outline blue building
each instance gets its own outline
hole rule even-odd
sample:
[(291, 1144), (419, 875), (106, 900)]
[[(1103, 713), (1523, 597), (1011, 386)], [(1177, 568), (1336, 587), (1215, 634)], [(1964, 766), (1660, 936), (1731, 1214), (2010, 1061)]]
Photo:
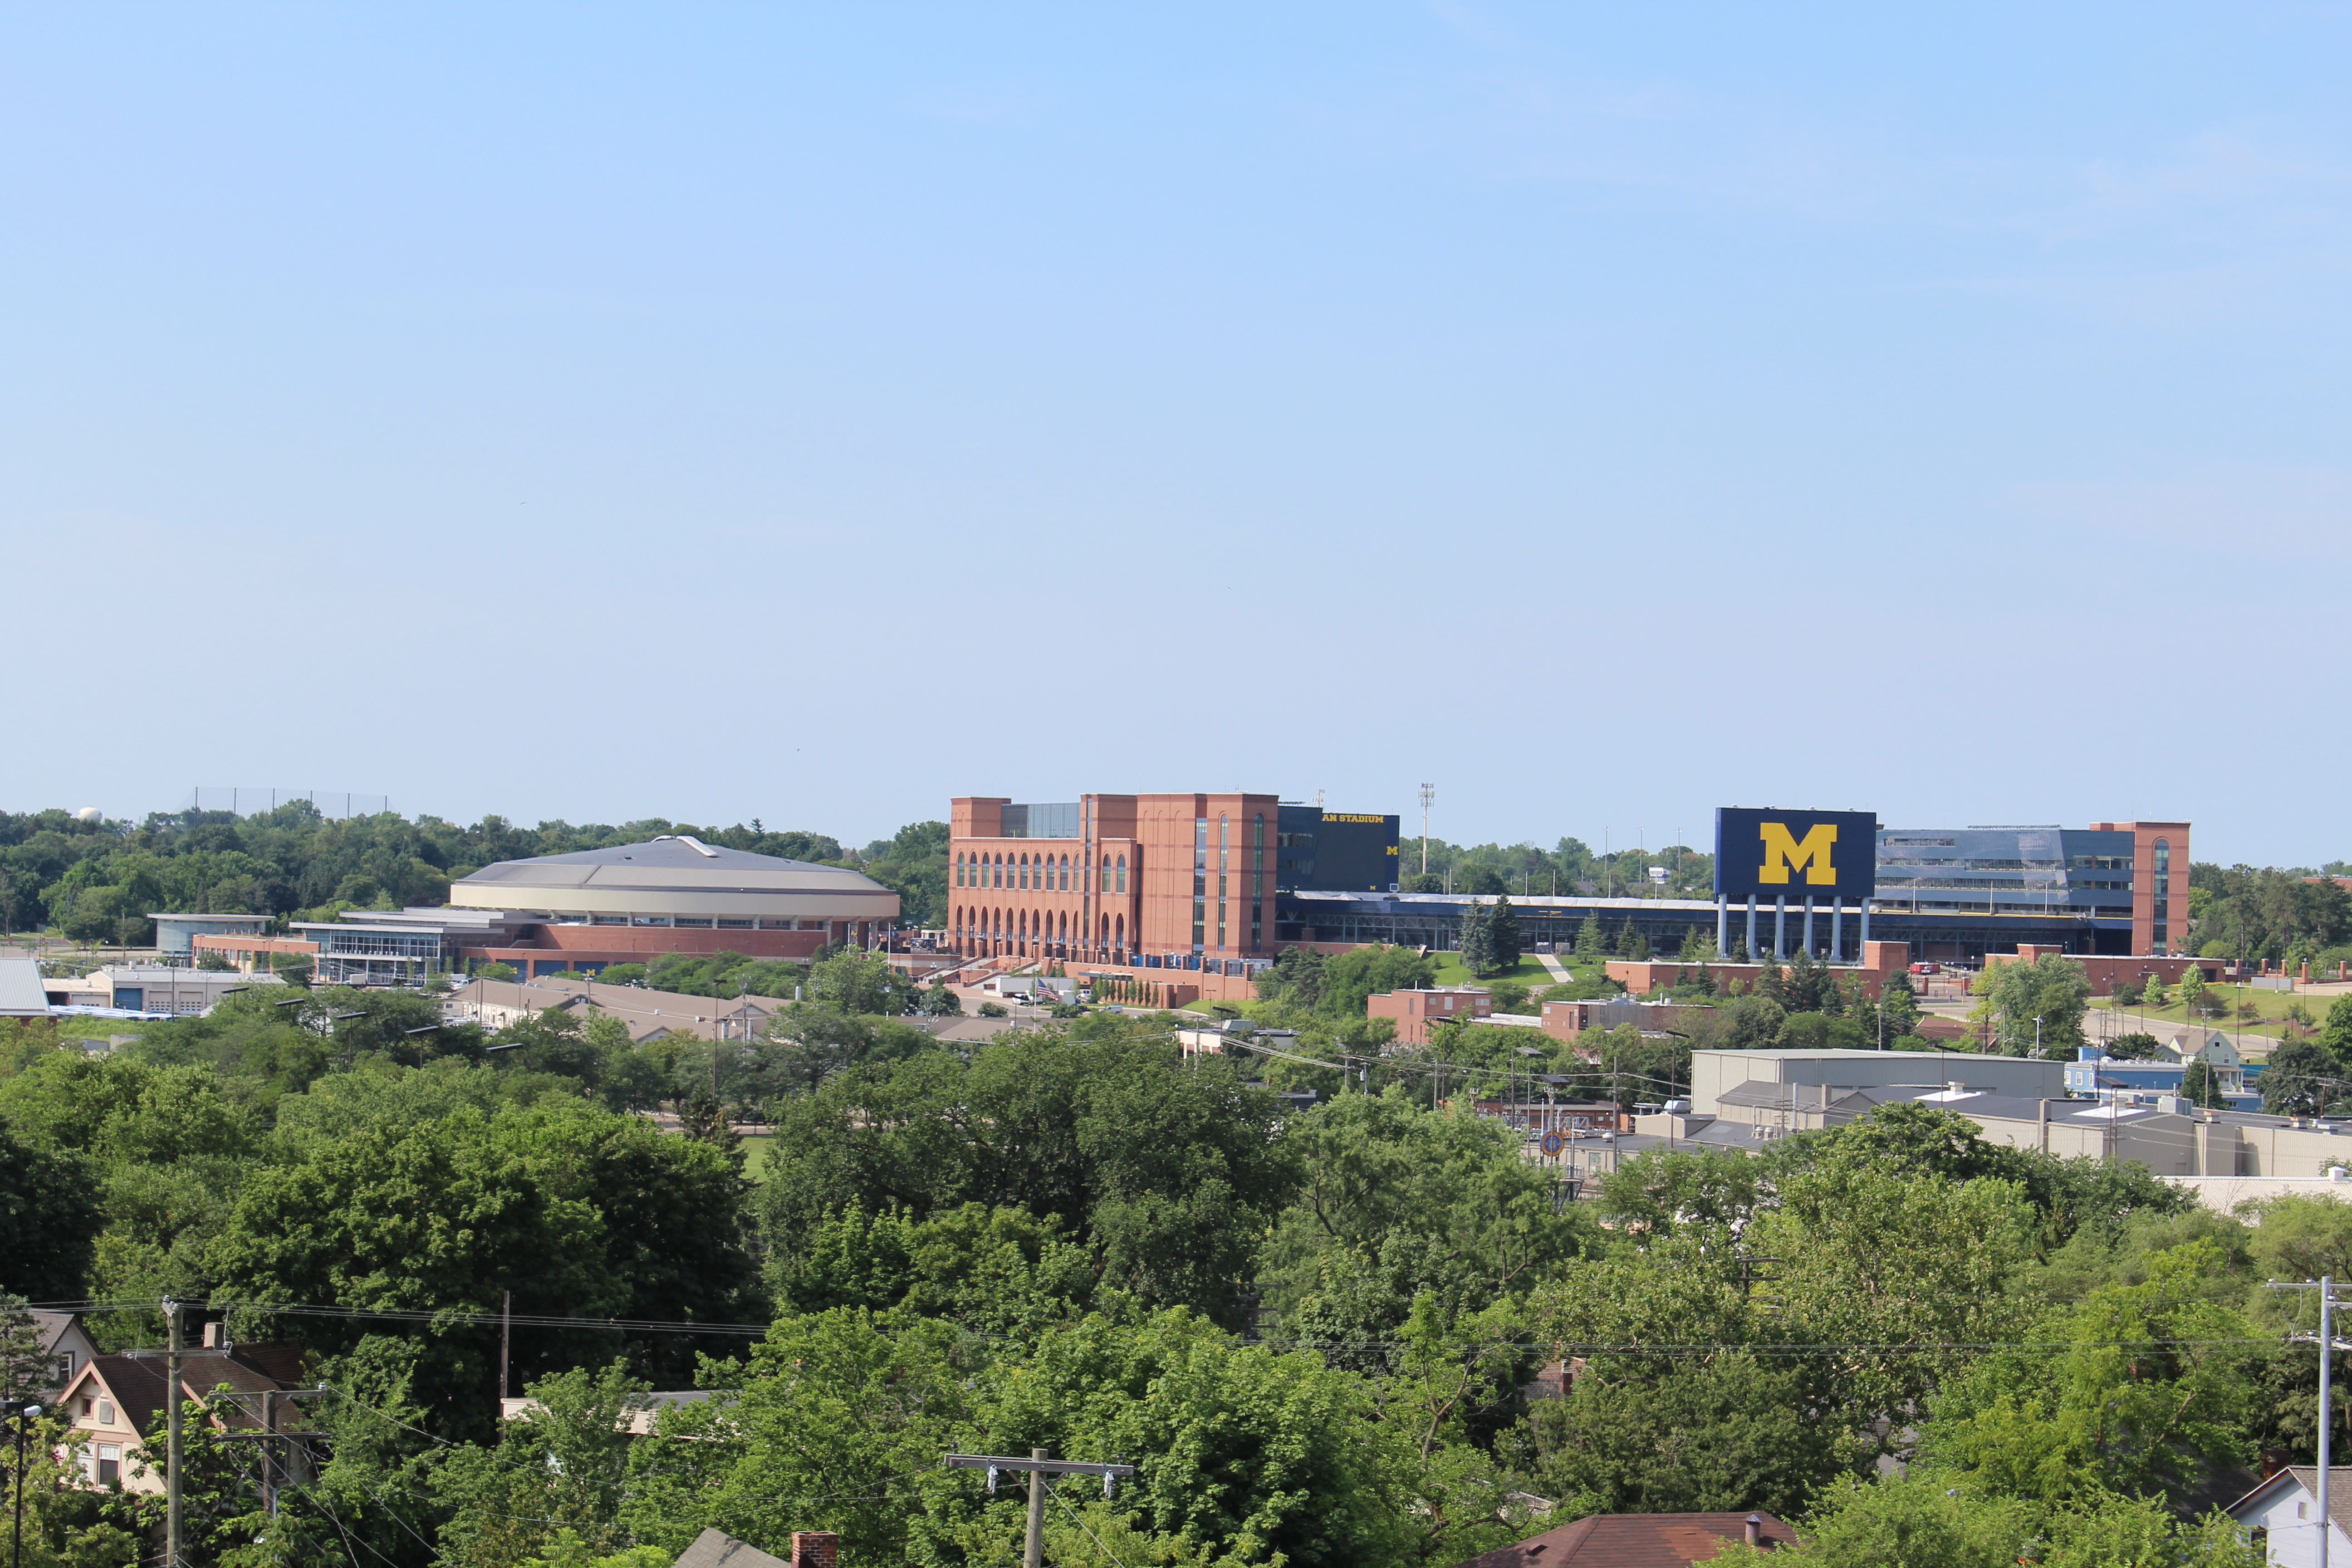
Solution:
[(2204, 1060), (2219, 1078), (2224, 1097), (2232, 1110), (2260, 1110), (2262, 1095), (2252, 1086), (2262, 1071), (2262, 1064), (2246, 1064), (2234, 1046), (2223, 1035), (2214, 1034), (2185, 1058), (2162, 1047), (2159, 1059), (2122, 1061), (2109, 1058), (2099, 1046), (2080, 1047), (2077, 1061), (2065, 1066), (2065, 1083), (2070, 1097), (2108, 1100), (2135, 1095), (2179, 1095), (2189, 1061)]

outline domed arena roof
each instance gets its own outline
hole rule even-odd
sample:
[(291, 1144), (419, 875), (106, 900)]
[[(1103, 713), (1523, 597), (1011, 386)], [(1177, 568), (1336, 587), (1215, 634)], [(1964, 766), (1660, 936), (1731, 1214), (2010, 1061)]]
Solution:
[(451, 884), (450, 903), (460, 906), (551, 912), (698, 914), (719, 916), (821, 916), (866, 920), (896, 918), (898, 895), (855, 870), (706, 845), (691, 837), (662, 837), (647, 842), (491, 864)]

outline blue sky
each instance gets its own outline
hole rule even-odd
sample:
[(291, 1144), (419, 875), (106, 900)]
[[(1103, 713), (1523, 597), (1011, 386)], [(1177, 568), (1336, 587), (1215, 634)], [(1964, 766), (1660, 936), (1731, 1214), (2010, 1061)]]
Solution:
[(0, 761), (0, 805), (169, 809), (195, 784), (360, 789), (450, 817), (761, 819), (866, 839), (969, 794), (1247, 787), (1405, 814), (1426, 778), (1449, 838), (1698, 837), (1718, 803), (1874, 808), (1890, 825), (2190, 817), (2199, 858), (2307, 863), (2349, 855), (2337, 598), (2352, 542), (2346, 367), (2352, 263), (2352, 15), (2344, 6), (14, 6), (0, 14), (0, 497), (19, 710)]

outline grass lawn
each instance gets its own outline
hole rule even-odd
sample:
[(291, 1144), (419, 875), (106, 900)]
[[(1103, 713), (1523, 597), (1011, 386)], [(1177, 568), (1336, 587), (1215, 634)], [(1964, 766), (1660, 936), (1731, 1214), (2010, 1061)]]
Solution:
[[(1488, 984), (1499, 980), (1508, 980), (1538, 989), (1556, 983), (1549, 973), (1534, 956), (1523, 956), (1515, 969), (1504, 973), (1475, 977), (1462, 965), (1459, 953), (1454, 952), (1441, 952), (1432, 954), (1437, 964), (1436, 984), (1440, 985)], [(1573, 965), (1570, 965), (1571, 974), (1578, 974)]]
[[(2257, 1033), (2274, 1039), (2285, 1037), (2288, 1026), (2284, 1015), (2288, 1005), (2299, 999), (2315, 1020), (2324, 1017), (2326, 1007), (2314, 1004), (2333, 999), (2297, 998), (2294, 994), (2255, 990), (2251, 987), (2229, 984), (2210, 985), (2207, 994), (2221, 1001), (2226, 1010), (2223, 1016), (2190, 1019), (2175, 988), (2173, 1000), (2165, 1007), (2155, 1008), (2143, 1005), (2122, 1009), (2125, 1013), (2186, 1027), (2189, 1025), (2229, 1033)], [(2251, 1001), (2260, 1013), (2259, 1017), (2242, 1017), (2238, 1010), (2242, 1002)], [(2094, 1011), (2103, 1010), (2104, 999), (2094, 1003)]]
[(773, 1135), (742, 1135), (738, 1142), (745, 1155), (743, 1172), (745, 1177), (755, 1182), (764, 1179), (767, 1168), (773, 1157), (772, 1146), (774, 1140)]

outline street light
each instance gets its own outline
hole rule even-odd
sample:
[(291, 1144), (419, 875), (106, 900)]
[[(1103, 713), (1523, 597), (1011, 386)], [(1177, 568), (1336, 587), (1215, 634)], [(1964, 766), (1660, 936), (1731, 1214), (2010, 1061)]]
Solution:
[(16, 1476), (12, 1554), (12, 1568), (21, 1568), (23, 1490), (25, 1465), (26, 1427), (27, 1421), (40, 1415), (42, 1408), (38, 1404), (24, 1403), (11, 1405), (15, 1417)]

